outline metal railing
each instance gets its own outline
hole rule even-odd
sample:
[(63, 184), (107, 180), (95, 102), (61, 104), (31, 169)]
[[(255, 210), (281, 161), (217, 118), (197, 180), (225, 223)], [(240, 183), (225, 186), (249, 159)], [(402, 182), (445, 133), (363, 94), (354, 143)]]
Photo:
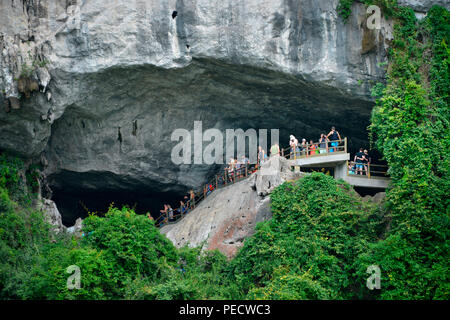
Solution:
[[(160, 227), (166, 225), (175, 223), (182, 219), (202, 201), (215, 190), (238, 182), (248, 177), (259, 169), (259, 165), (249, 165), (241, 164), (240, 168), (225, 168), (223, 174), (217, 175), (200, 190), (194, 193), (194, 197), (189, 199), (183, 207), (172, 209), (172, 213), (168, 212), (162, 213), (155, 221), (155, 226)], [(280, 150), (281, 156), (290, 159), (296, 159), (328, 155), (336, 153), (340, 153), (347, 152), (347, 138), (343, 138), (345, 139), (334, 141), (319, 142), (312, 144), (301, 145), (295, 148), (288, 147)]]
[(194, 193), (194, 197), (190, 197), (183, 207), (180, 204), (180, 208), (172, 209), (172, 213), (168, 212), (163, 213), (155, 220), (155, 224), (157, 227), (161, 227), (165, 225), (177, 223), (178, 221), (182, 219), (202, 201), (208, 197), (213, 191), (241, 181), (245, 179), (258, 170), (259, 165), (246, 165), (242, 164), (238, 169), (234, 167), (231, 171), (229, 168), (224, 169), (224, 173), (219, 175), (215, 175), (215, 177), (201, 189)]
[[(204, 185), (202, 189), (194, 193), (194, 197), (190, 197), (183, 207), (172, 209), (172, 213), (168, 212), (162, 213), (160, 217), (155, 220), (155, 226), (160, 227), (166, 225), (175, 223), (182, 219), (205, 199), (215, 190), (234, 184), (247, 178), (255, 172), (259, 170), (259, 165), (241, 164), (239, 168), (231, 167), (225, 168), (222, 174), (217, 175), (208, 183)], [(280, 150), (281, 156), (291, 160), (295, 160), (303, 158), (307, 158), (332, 155), (338, 153), (347, 153), (347, 138), (333, 141), (320, 142), (292, 147), (285, 148)], [(347, 161), (347, 175), (351, 175), (368, 178), (385, 177), (388, 175), (388, 167), (384, 165), (370, 164), (371, 163), (363, 164), (351, 161)], [(363, 165), (358, 167), (355, 165)]]
[(347, 138), (344, 139), (333, 141), (326, 140), (325, 142), (317, 142), (312, 144), (308, 143), (294, 147), (288, 147), (281, 150), (281, 155), (286, 158), (290, 160), (296, 160), (298, 159), (332, 155), (338, 153), (347, 153)]
[(388, 178), (388, 166), (384, 165), (375, 164), (367, 163), (360, 163), (353, 161), (347, 161), (347, 175), (350, 176), (362, 177), (370, 179), (373, 178)]

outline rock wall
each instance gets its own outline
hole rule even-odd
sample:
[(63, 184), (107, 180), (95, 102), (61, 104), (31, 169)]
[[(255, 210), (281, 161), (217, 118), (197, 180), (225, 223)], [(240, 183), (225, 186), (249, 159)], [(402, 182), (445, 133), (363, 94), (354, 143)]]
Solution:
[(402, 6), (406, 6), (410, 7), (417, 12), (421, 13), (425, 13), (434, 5), (438, 5), (444, 7), (448, 10), (450, 10), (450, 1), (446, 0), (398, 0), (398, 4)]
[[(74, 188), (174, 191), (200, 186), (217, 168), (205, 165), (176, 166), (169, 160), (171, 147), (170, 135), (177, 127), (192, 130), (194, 120), (201, 120), (205, 129), (250, 128), (279, 128), (283, 139), (290, 134), (315, 140), (332, 125), (336, 125), (341, 134), (350, 138), (349, 144), (355, 148), (367, 143), (366, 130), (373, 104), (368, 94), (371, 84), (383, 80), (386, 50), (392, 37), (392, 22), (383, 19), (381, 30), (367, 30), (365, 6), (357, 3), (353, 5), (353, 13), (346, 25), (335, 11), (339, 0), (230, 0), (215, 2), (208, 0), (170, 0), (164, 1), (126, 0), (5, 0), (0, 3), (0, 117), (0, 149), (10, 151), (25, 157), (39, 159), (46, 167), (52, 187), (63, 189), (69, 185)], [(19, 86), (19, 79), (28, 66), (33, 72)]]
[(52, 225), (52, 230), (57, 234), (63, 232), (64, 232), (68, 229), (63, 225), (61, 215), (55, 203), (51, 200), (46, 199), (42, 199), (42, 202), (38, 205), (38, 209), (42, 211), (48, 223)]

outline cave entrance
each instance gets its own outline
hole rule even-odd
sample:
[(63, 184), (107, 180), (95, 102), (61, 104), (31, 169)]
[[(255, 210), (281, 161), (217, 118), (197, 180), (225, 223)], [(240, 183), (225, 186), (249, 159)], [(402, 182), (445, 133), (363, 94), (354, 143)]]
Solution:
[(74, 225), (77, 218), (86, 218), (89, 212), (96, 212), (99, 216), (103, 216), (108, 210), (111, 204), (120, 209), (124, 206), (127, 206), (134, 209), (137, 214), (143, 214), (150, 213), (155, 220), (160, 216), (160, 211), (164, 204), (170, 204), (173, 208), (177, 208), (185, 194), (170, 192), (161, 193), (153, 192), (145, 193), (139, 190), (93, 190), (89, 191), (83, 190), (73, 190), (67, 191), (59, 189), (54, 189), (52, 199), (56, 204), (61, 214), (63, 224), (68, 227)]
[(301, 77), (259, 67), (232, 64), (221, 60), (195, 59), (187, 67), (168, 69), (149, 65), (108, 68), (99, 72), (80, 75), (75, 81), (71, 95), (78, 97), (76, 102), (66, 106), (64, 114), (53, 123), (45, 155), (49, 163), (48, 178), (65, 225), (72, 225), (77, 217), (85, 217), (91, 211), (105, 213), (112, 202), (118, 207), (126, 204), (140, 214), (150, 212), (155, 219), (165, 203), (176, 209), (191, 186), (197, 190), (220, 170), (208, 165), (179, 165), (171, 161), (171, 151), (176, 143), (170, 139), (175, 130), (184, 129), (190, 132), (195, 121), (202, 121), (203, 130), (216, 129), (222, 132), (231, 129), (279, 129), (280, 147), (288, 147), (290, 134), (300, 139), (318, 141), (322, 133), (327, 134), (332, 126), (336, 127), (342, 137), (348, 137), (348, 147), (352, 158), (359, 147), (368, 148), (367, 128), (374, 102), (356, 92), (346, 92), (322, 83), (310, 82)]

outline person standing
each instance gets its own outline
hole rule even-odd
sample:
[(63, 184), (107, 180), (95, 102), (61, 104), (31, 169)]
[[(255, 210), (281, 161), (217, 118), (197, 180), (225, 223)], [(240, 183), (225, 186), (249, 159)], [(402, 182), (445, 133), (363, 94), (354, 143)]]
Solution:
[(190, 208), (192, 211), (195, 207), (195, 194), (192, 188), (189, 193), (190, 195)]
[(242, 164), (236, 159), (234, 159), (235, 167), (235, 174), (239, 180), (240, 177), (241, 179), (242, 171)]
[(260, 146), (258, 148), (258, 167), (260, 167), (265, 160), (265, 153), (264, 149)]
[(305, 137), (304, 139), (303, 137), (302, 142), (300, 147), (301, 155), (307, 155), (307, 147), (308, 149), (307, 143)]
[(231, 183), (233, 182), (235, 173), (235, 165), (234, 158), (230, 158), (230, 161), (228, 169), (229, 179)]
[[(331, 143), (331, 147), (338, 147), (340, 140), (341, 142), (341, 137), (338, 131), (337, 132), (334, 126), (331, 129), (331, 130), (327, 136), (327, 137)], [(330, 148), (330, 152), (334, 152), (335, 148)]]
[(328, 141), (329, 141), (324, 133), (322, 133), (320, 138), (319, 140), (320, 154), (324, 154), (327, 153), (327, 149)]
[(163, 223), (164, 224), (168, 222), (168, 218), (167, 214), (168, 212), (168, 208), (166, 204), (164, 204), (164, 208), (165, 209), (161, 210), (160, 211), (162, 217), (162, 221)]
[(354, 161), (356, 162), (356, 174), (359, 175), (363, 175), (364, 163), (364, 155), (363, 150), (361, 147), (359, 151), (355, 155)]
[(173, 210), (170, 205), (167, 205), (168, 209), (168, 213), (169, 221), (173, 221)]
[(180, 212), (182, 216), (186, 214), (186, 206), (184, 202), (182, 201), (180, 201)]
[(295, 137), (292, 135), (290, 135), (289, 146), (290, 144), (290, 158), (292, 159), (295, 152), (296, 152)]
[(314, 155), (316, 151), (316, 146), (313, 141), (314, 140), (310, 140), (310, 144), (309, 148), (310, 152), (310, 155)]
[(271, 154), (271, 157), (277, 155), (279, 156), (280, 154), (280, 149), (278, 144), (274, 144), (271, 148), (270, 150)]

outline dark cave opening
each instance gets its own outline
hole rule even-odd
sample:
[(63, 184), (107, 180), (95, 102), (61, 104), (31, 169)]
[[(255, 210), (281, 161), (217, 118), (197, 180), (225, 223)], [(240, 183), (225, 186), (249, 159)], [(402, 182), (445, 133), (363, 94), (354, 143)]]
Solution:
[[(54, 192), (53, 197), (63, 217), (65, 226), (73, 225), (77, 217), (86, 217), (87, 210), (105, 213), (112, 202), (118, 207), (125, 205), (135, 208), (138, 214), (150, 212), (155, 219), (165, 203), (176, 209), (191, 186), (197, 190), (221, 169), (208, 166), (176, 165), (170, 161), (171, 149), (175, 144), (170, 138), (175, 129), (185, 129), (191, 132), (194, 121), (202, 121), (203, 131), (214, 128), (224, 133), (228, 129), (279, 129), (279, 145), (284, 148), (288, 147), (290, 134), (295, 135), (300, 142), (302, 138), (318, 141), (321, 133), (327, 134), (333, 125), (347, 141), (351, 160), (359, 148), (371, 149), (366, 129), (370, 122), (370, 112), (374, 103), (356, 94), (346, 93), (323, 84), (309, 82), (301, 77), (284, 74), (276, 71), (244, 65), (233, 65), (221, 60), (193, 59), (192, 63), (184, 68), (169, 70), (152, 66), (115, 67), (94, 74), (84, 75), (78, 79), (82, 94), (79, 101), (67, 108), (63, 116), (52, 125), (46, 156), (51, 164), (49, 183)], [(369, 151), (374, 161), (380, 157), (375, 152)]]
[(120, 209), (124, 206), (134, 209), (137, 214), (143, 214), (150, 213), (155, 220), (160, 216), (159, 210), (162, 209), (164, 204), (170, 204), (173, 208), (177, 207), (185, 194), (170, 192), (161, 193), (149, 192), (145, 192), (134, 190), (112, 190), (108, 191), (100, 190), (93, 190), (89, 191), (83, 190), (72, 190), (69, 192), (59, 189), (54, 189), (52, 199), (56, 204), (61, 214), (63, 223), (67, 227), (74, 225), (77, 218), (86, 218), (89, 212), (94, 212), (102, 217), (108, 210), (111, 204), (115, 207)]

